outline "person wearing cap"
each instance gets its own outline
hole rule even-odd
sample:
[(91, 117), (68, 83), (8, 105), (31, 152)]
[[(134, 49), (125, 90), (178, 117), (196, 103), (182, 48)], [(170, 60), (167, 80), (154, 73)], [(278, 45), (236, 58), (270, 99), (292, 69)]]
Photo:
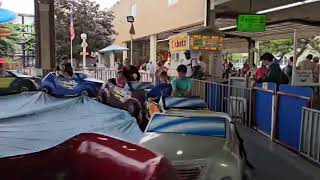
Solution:
[(186, 77), (191, 78), (193, 73), (193, 68), (199, 65), (198, 62), (199, 61), (195, 58), (192, 58), (191, 55), (191, 51), (189, 50), (187, 50), (184, 52), (185, 58), (186, 59), (182, 60), (182, 64), (186, 66), (187, 68), (187, 70)]
[(127, 57), (124, 62), (125, 64), (125, 65), (122, 70), (123, 73), (127, 80), (128, 81), (139, 81), (140, 79), (140, 74), (137, 68), (134, 66), (130, 64), (130, 60)]
[(270, 53), (264, 53), (260, 58), (260, 62), (261, 60), (263, 64), (267, 65), (268, 69), (266, 76), (261, 80), (258, 80), (258, 82), (273, 82), (277, 84), (288, 84), (289, 80), (285, 74), (282, 71), (279, 64), (278, 63), (274, 63), (274, 56)]
[(172, 96), (177, 97), (187, 97), (191, 95), (192, 81), (191, 79), (186, 77), (187, 71), (187, 66), (183, 65), (179, 65), (177, 69), (178, 75), (178, 77), (172, 81)]

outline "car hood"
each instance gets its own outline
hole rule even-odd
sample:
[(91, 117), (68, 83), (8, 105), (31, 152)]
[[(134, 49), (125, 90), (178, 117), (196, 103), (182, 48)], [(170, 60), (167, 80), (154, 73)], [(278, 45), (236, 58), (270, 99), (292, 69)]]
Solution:
[(141, 139), (140, 143), (143, 146), (163, 154), (171, 160), (199, 159), (201, 159), (214, 156), (217, 157), (230, 156), (230, 152), (227, 146), (224, 138), (220, 138), (200, 136), (187, 135), (175, 134), (164, 134), (152, 133), (148, 133)]
[(92, 78), (86, 78), (83, 80), (91, 82), (104, 84), (104, 81), (98, 79)]
[(183, 177), (187, 176), (191, 178), (195, 176), (205, 180), (219, 180), (228, 177), (234, 180), (241, 180), (241, 171), (243, 163), (240, 159), (229, 150), (228, 143), (222, 138), (221, 138), (187, 135), (175, 134), (167, 134), (147, 133), (140, 141), (141, 145), (153, 151), (161, 153), (170, 160), (180, 176)]

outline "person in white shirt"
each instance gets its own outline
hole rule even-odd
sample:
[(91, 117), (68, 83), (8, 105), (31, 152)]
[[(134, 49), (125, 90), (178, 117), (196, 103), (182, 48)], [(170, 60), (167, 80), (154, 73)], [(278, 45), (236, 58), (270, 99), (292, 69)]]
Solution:
[(146, 65), (146, 71), (149, 71), (149, 73), (152, 68), (152, 62), (150, 60)]
[(164, 66), (168, 69), (172, 68), (171, 67), (171, 60), (170, 59), (168, 60), (164, 63)]
[(186, 50), (184, 53), (186, 59), (182, 60), (182, 64), (186, 66), (187, 66), (187, 70), (186, 77), (190, 78), (191, 76), (192, 78), (193, 71), (193, 67), (194, 67), (198, 65), (198, 60), (196, 58), (192, 58), (191, 56), (191, 52), (190, 50)]

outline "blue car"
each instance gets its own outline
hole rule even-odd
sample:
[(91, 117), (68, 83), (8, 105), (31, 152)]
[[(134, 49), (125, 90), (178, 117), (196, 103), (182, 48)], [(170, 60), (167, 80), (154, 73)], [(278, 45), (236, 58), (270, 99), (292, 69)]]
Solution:
[(41, 91), (56, 96), (83, 96), (96, 97), (98, 91), (102, 86), (104, 82), (100, 80), (92, 78), (89, 78), (86, 74), (80, 73), (74, 73), (73, 77), (71, 78), (58, 77), (55, 73), (50, 73), (42, 80), (41, 85)]

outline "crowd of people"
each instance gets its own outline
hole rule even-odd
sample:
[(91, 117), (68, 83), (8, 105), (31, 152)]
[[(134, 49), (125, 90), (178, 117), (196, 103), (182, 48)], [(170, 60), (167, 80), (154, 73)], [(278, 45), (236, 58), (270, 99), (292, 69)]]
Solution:
[[(185, 58), (182, 62), (177, 68), (177, 72), (178, 76), (171, 81), (168, 73), (170, 66), (170, 61), (165, 62), (159, 61), (155, 67), (151, 62), (144, 65), (140, 68), (149, 72), (154, 76), (155, 83), (155, 87), (148, 93), (148, 98), (153, 100), (160, 97), (173, 96), (179, 97), (184, 96), (190, 96), (191, 94), (192, 81), (191, 78), (199, 78), (204, 75), (202, 68), (196, 58), (191, 58), (191, 53), (188, 49), (185, 53)], [(139, 81), (141, 76), (139, 70), (136, 66), (131, 65), (129, 59), (124, 59), (124, 65), (119, 63), (116, 68), (118, 72), (117, 71), (116, 84), (117, 86), (123, 88), (128, 81)]]
[[(228, 78), (231, 76), (250, 77), (256, 82), (273, 82), (279, 84), (286, 84), (290, 83), (292, 78), (293, 64), (293, 57), (290, 57), (287, 65), (282, 69), (281, 68), (278, 60), (270, 53), (265, 53), (260, 57), (261, 65), (258, 69), (255, 64), (249, 65), (248, 63), (244, 63), (243, 68), (238, 70), (236, 70), (231, 62), (226, 62), (225, 60), (224, 67), (224, 72), (222, 76), (224, 78)], [(319, 82), (320, 65), (319, 64), (319, 57), (314, 57), (310, 53), (306, 58), (298, 63), (296, 68), (302, 70), (310, 70), (313, 74), (313, 78), (314, 82)]]

